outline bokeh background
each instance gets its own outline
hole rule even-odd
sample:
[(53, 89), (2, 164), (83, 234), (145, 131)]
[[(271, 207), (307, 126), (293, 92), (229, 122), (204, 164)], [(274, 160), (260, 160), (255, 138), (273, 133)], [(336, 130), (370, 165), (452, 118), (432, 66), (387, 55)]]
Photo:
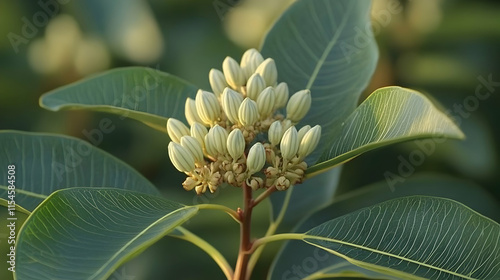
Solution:
[[(101, 118), (110, 118), (117, 127), (113, 132), (105, 135), (98, 146), (128, 163), (147, 177), (170, 199), (186, 203), (222, 203), (236, 208), (240, 203), (240, 191), (228, 188), (213, 196), (198, 197), (181, 189), (182, 175), (174, 170), (166, 155), (167, 136), (132, 120), (122, 120), (112, 115), (85, 111), (48, 112), (38, 107), (38, 99), (43, 93), (93, 74), (117, 67), (143, 65), (169, 72), (208, 90), (208, 70), (220, 67), (226, 55), (239, 59), (245, 49), (259, 46), (266, 31), (293, 0), (159, 0), (83, 1), (61, 0), (23, 1), (0, 1), (0, 128), (70, 135), (88, 141), (84, 133), (98, 127)], [(380, 60), (371, 84), (363, 96), (382, 86), (397, 85), (417, 89), (429, 95), (455, 118), (467, 136), (465, 141), (448, 141), (437, 145), (437, 151), (426, 158), (411, 175), (438, 174), (467, 181), (491, 194), (492, 199), (500, 200), (499, 172), (500, 108), (500, 2), (493, 0), (374, 0), (372, 18), (380, 52)], [(110, 278), (118, 280), (147, 279), (222, 279), (223, 275), (210, 258), (190, 244), (170, 238), (165, 238), (125, 265)], [(345, 165), (338, 192), (342, 194), (369, 184), (384, 180), (386, 171), (396, 173), (403, 159), (418, 147), (413, 141), (370, 152)], [(237, 255), (238, 227), (226, 216), (216, 213), (203, 213), (188, 223), (187, 227), (213, 243), (233, 263)], [(255, 273), (255, 279), (263, 279), (277, 246), (267, 249)], [(483, 79), (490, 82), (490, 97), (477, 103), (468, 103)], [(267, 206), (261, 206), (255, 215), (255, 234), (262, 234), (267, 224)], [(473, 109), (459, 112), (460, 107)]]

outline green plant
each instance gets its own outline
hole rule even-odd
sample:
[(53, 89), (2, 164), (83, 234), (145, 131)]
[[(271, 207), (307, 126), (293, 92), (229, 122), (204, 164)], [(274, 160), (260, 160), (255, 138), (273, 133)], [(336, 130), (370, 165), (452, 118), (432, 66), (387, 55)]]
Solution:
[[(182, 187), (197, 193), (224, 191), (217, 188), (224, 183), (242, 189), (243, 203), (239, 209), (213, 204), (184, 205), (164, 199), (150, 182), (121, 161), (83, 141), (64, 136), (10, 131), (0, 132), (0, 141), (4, 155), (0, 160), (2, 166), (15, 165), (18, 176), (14, 197), (9, 186), (0, 186), (1, 204), (8, 207), (15, 198), (18, 213), (28, 214), (16, 241), (15, 279), (106, 279), (119, 266), (167, 234), (192, 242), (211, 256), (229, 279), (248, 279), (266, 244), (276, 241), (287, 241), (271, 268), (269, 279), (312, 279), (349, 276), (392, 279), (496, 279), (500, 277), (500, 225), (451, 199), (427, 196), (410, 196), (397, 198), (344, 213), (337, 206), (345, 200), (332, 196), (338, 181), (341, 164), (367, 151), (398, 142), (422, 138), (464, 138), (460, 129), (422, 94), (405, 88), (389, 87), (377, 90), (357, 107), (358, 99), (373, 73), (377, 59), (377, 48), (371, 32), (367, 30), (370, 1), (334, 0), (301, 0), (291, 6), (270, 30), (260, 51), (248, 50), (243, 57), (241, 65), (228, 57), (223, 64), (223, 73), (213, 69), (210, 74), (212, 94), (176, 77), (156, 70), (139, 67), (115, 69), (47, 93), (41, 99), (41, 106), (50, 110), (89, 109), (113, 113), (138, 120), (169, 135), (172, 141), (167, 150), (175, 167), (188, 176)], [(219, 210), (228, 214), (241, 226), (239, 256), (234, 269), (214, 247), (181, 225), (202, 210)], [(252, 210), (267, 198), (271, 204), (271, 220), (267, 233), (254, 240), (250, 230)], [(106, 133), (111, 124), (101, 121), (100, 133)], [(183, 124), (184, 117), (192, 128)]]

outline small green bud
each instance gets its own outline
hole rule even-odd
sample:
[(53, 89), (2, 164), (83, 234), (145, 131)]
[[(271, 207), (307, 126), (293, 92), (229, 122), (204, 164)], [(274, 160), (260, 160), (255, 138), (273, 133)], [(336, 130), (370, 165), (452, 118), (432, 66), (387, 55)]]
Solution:
[(307, 156), (312, 153), (317, 146), (319, 142), (321, 135), (321, 126), (317, 125), (316, 125), (307, 132), (303, 137), (299, 147), (298, 154), (301, 159), (305, 158)]
[(224, 75), (229, 86), (231, 86), (233, 89), (237, 89), (246, 83), (245, 77), (243, 71), (238, 63), (232, 58), (228, 56), (223, 62), (222, 66)]
[(289, 91), (287, 83), (283, 82), (282, 82), (278, 84), (275, 89), (276, 97), (275, 108), (282, 108), (286, 106), (289, 96)]
[(278, 76), (277, 69), (274, 61), (272, 58), (268, 58), (262, 62), (257, 68), (255, 72), (260, 74), (265, 81), (266, 82), (266, 86), (276, 86), (277, 82), (277, 78)]
[(276, 98), (274, 90), (272, 87), (266, 87), (268, 88), (264, 89), (258, 97), (257, 102), (258, 110), (260, 115), (263, 119), (267, 117), (273, 112), (274, 112), (274, 107)]
[(228, 119), (234, 124), (238, 122), (238, 111), (241, 104), (243, 100), (241, 94), (229, 88), (225, 88), (222, 97), (221, 101), (223, 109)]
[(197, 122), (202, 123), (202, 121), (198, 114), (196, 109), (196, 105), (195, 100), (191, 99), (192, 98), (188, 98), (186, 99), (185, 108), (185, 115), (188, 122), (191, 126), (194, 122)]
[(250, 149), (248, 153), (247, 162), (247, 166), (249, 174), (250, 175), (255, 173), (259, 171), (264, 167), (266, 159), (265, 151), (264, 146), (260, 143), (255, 143)]
[(246, 87), (246, 93), (247, 97), (248, 97), (255, 101), (257, 100), (260, 93), (265, 89), (266, 85), (265, 81), (259, 73), (253, 73), (248, 80)]
[(298, 139), (299, 143), (300, 143), (304, 136), (311, 128), (311, 126), (310, 125), (306, 125), (302, 127), (298, 132)]
[(241, 124), (245, 126), (253, 125), (259, 118), (258, 110), (256, 102), (247, 97), (243, 101), (240, 106), (238, 112), (238, 117)]
[(208, 132), (207, 128), (201, 124), (197, 122), (196, 122), (192, 124), (190, 130), (190, 135), (198, 141), (203, 148), (204, 145), (204, 139)]
[(220, 106), (218, 101), (216, 97), (213, 93), (201, 90), (200, 89), (197, 93), (195, 100), (196, 105), (196, 109), (200, 118), (205, 125), (211, 125), (216, 122), (220, 114)]
[(293, 122), (297, 123), (306, 115), (309, 110), (311, 106), (311, 94), (309, 90), (302, 90), (297, 92), (291, 96), (286, 109), (287, 119), (289, 119)]
[(209, 82), (213, 92), (217, 97), (220, 97), (224, 90), (228, 85), (225, 79), (225, 77), (223, 73), (219, 70), (215, 69), (211, 69), (209, 73)]
[(245, 141), (244, 137), (242, 133), (239, 129), (235, 129), (228, 135), (227, 142), (227, 149), (231, 157), (235, 160), (239, 159), (243, 154), (244, 153), (245, 145)]
[(241, 67), (247, 79), (254, 73), (257, 68), (264, 60), (262, 56), (256, 49), (253, 48), (248, 50), (243, 54), (241, 61)]
[[(214, 149), (216, 153), (220, 155), (224, 155), (227, 154), (227, 142), (228, 134), (226, 130), (222, 127), (218, 125), (215, 125), (215, 126), (211, 128), (207, 135), (206, 142), (207, 140)], [(208, 144), (207, 142), (206, 145)]]
[(293, 158), (297, 153), (299, 146), (298, 138), (298, 134), (296, 128), (293, 126), (291, 127), (285, 131), (281, 140), (280, 148), (282, 156), (284, 159), (289, 160)]
[(171, 140), (175, 142), (176, 143), (180, 143), (180, 141), (181, 137), (185, 135), (189, 135), (189, 131), (188, 127), (178, 120), (173, 118), (169, 118), (167, 122), (167, 132)]
[(270, 126), (268, 132), (268, 138), (270, 142), (273, 146), (277, 146), (279, 144), (283, 134), (283, 130), (280, 121), (274, 121)]
[(184, 172), (192, 172), (195, 168), (195, 161), (193, 157), (190, 152), (179, 144), (174, 142), (170, 142), (168, 146), (168, 153), (172, 163), (179, 171)]
[(202, 147), (196, 138), (187, 135), (182, 137), (180, 142), (181, 146), (185, 148), (190, 152), (193, 157), (195, 161), (195, 162), (202, 163), (204, 162)]

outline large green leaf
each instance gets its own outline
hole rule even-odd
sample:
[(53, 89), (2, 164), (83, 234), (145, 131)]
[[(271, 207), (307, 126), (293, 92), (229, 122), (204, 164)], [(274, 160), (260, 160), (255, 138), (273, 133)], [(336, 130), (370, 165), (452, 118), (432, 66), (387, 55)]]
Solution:
[[(378, 57), (377, 47), (370, 26), (370, 0), (301, 0), (295, 2), (281, 17), (274, 25), (267, 35), (262, 47), (262, 52), (265, 57), (271, 57), (276, 61), (279, 81), (287, 82), (292, 93), (302, 89), (310, 89), (312, 94), (312, 108), (301, 123), (312, 125), (319, 124), (323, 127), (323, 135), (319, 147), (323, 147), (331, 138), (334, 132), (347, 117), (356, 107), (361, 93), (368, 83), (374, 71)], [(318, 149), (312, 157), (317, 159), (323, 150)]]
[[(30, 211), (34, 209), (38, 204), (55, 190), (73, 187), (111, 187), (136, 191), (159, 196), (159, 191), (146, 179), (135, 170), (118, 159), (84, 141), (75, 138), (59, 135), (10, 131), (0, 131), (0, 166), (15, 165), (16, 187), (16, 203)], [(7, 194), (7, 186), (0, 185), (0, 197), (5, 198)], [(0, 172), (0, 182), (7, 182), (7, 172)]]
[(127, 67), (114, 69), (54, 90), (43, 95), (40, 100), (40, 105), (44, 108), (54, 111), (73, 109), (89, 109), (117, 114), (123, 117), (129, 117), (143, 122), (158, 130), (165, 131), (166, 122), (170, 116), (184, 121), (184, 104), (187, 97), (193, 97), (196, 93), (197, 87), (175, 76), (154, 69), (142, 67)]
[(323, 155), (318, 163), (307, 170), (309, 176), (347, 161), (367, 151), (395, 143), (420, 138), (443, 137), (461, 139), (465, 136), (447, 115), (440, 111), (422, 94), (416, 91), (399, 87), (385, 87), (375, 91), (347, 118), (333, 138), (333, 142)]
[(368, 269), (382, 272), (407, 279), (500, 279), (500, 225), (465, 206), (452, 200), (433, 197), (415, 196), (400, 198), (362, 209), (322, 224), (304, 233), (303, 241), (328, 251), (333, 254), (344, 257), (352, 263)]
[(57, 191), (39, 205), (25, 223), (18, 237), (17, 252), (16, 280), (33, 279), (106, 279), (120, 265), (152, 244), (197, 213), (198, 208), (194, 206), (186, 206), (158, 197), (126, 190), (114, 189), (76, 188)]
[[(469, 182), (443, 176), (429, 175), (418, 175), (409, 179), (393, 188), (386, 181), (373, 184), (336, 198), (334, 203), (316, 212), (304, 221), (296, 228), (296, 232), (304, 232), (325, 222), (365, 207), (391, 199), (412, 195), (427, 195), (443, 197), (453, 199), (465, 204), (482, 214), (490, 217), (500, 222), (500, 205), (492, 198), (490, 194), (478, 186)], [(312, 247), (300, 241), (291, 240), (286, 243), (276, 258), (271, 268), (270, 279), (279, 279), (285, 274), (290, 275), (290, 280), (294, 277), (307, 277), (311, 279), (321, 279), (329, 275), (362, 274), (366, 277), (372, 279), (381, 278), (388, 279), (388, 275), (383, 275), (352, 265), (345, 260), (334, 255), (327, 256), (318, 248)]]

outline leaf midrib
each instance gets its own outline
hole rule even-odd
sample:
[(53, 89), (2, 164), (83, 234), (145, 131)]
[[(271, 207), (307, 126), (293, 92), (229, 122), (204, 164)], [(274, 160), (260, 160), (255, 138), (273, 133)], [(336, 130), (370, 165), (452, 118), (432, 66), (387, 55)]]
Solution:
[(327, 250), (335, 252), (343, 256), (350, 258), (350, 257), (340, 253), (333, 250), (311, 242), (305, 239), (312, 239), (336, 243), (357, 248), (379, 254), (391, 257), (419, 265), (432, 269), (433, 269), (470, 280), (478, 280), (478, 279), (447, 270), (431, 265), (423, 263), (397, 255), (375, 249), (356, 244), (330, 238), (316, 236), (304, 234), (303, 240), (307, 243)]

